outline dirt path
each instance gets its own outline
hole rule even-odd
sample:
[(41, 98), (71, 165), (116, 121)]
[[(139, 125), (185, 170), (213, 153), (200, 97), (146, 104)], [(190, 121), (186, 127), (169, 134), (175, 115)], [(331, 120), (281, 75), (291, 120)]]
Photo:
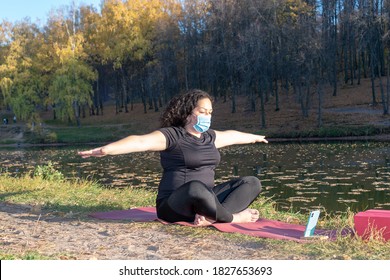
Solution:
[(205, 237), (196, 229), (185, 230), (178, 225), (164, 225), (157, 223), (112, 222), (91, 219), (70, 214), (45, 212), (33, 213), (30, 206), (5, 203), (0, 202), (0, 240), (1, 250), (6, 253), (21, 255), (31, 252), (36, 252), (51, 259), (84, 259), (115, 260), (132, 259), (145, 260), (178, 259), (182, 260), (199, 259), (278, 259), (293, 258), (285, 255), (270, 254), (261, 240), (257, 241), (240, 240), (236, 238), (228, 238), (227, 234), (221, 233), (214, 229), (205, 229), (211, 233)]

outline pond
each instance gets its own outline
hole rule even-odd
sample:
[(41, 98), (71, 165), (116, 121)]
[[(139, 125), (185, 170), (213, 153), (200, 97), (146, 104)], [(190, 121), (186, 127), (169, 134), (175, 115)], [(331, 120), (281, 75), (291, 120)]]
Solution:
[[(220, 149), (222, 160), (216, 171), (216, 183), (220, 182), (233, 177), (249, 175), (255, 175), (262, 181), (263, 189), (263, 196), (268, 197), (277, 203), (277, 210), (304, 211), (320, 207), (330, 213), (336, 213), (345, 211), (349, 208), (353, 211), (358, 211), (375, 208), (382, 209), (390, 209), (390, 147), (388, 143), (374, 142), (355, 142), (353, 143), (308, 143), (304, 144), (292, 143), (276, 143), (235, 146)], [(0, 172), (7, 172), (15, 176), (31, 171), (38, 165), (44, 165), (50, 162), (68, 178), (86, 178), (97, 181), (109, 187), (125, 187), (132, 186), (150, 188), (157, 188), (160, 177), (161, 170), (158, 153), (139, 153), (108, 157), (83, 159), (76, 155), (77, 150), (89, 149), (91, 147), (43, 147), (45, 148), (0, 149)]]

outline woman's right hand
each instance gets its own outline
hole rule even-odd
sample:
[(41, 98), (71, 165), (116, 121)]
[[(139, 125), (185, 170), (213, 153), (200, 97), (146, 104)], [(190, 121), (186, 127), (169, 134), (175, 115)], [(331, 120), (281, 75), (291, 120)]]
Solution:
[(103, 151), (103, 148), (101, 147), (90, 150), (82, 151), (78, 152), (78, 156), (79, 154), (82, 158), (95, 157), (102, 157), (106, 155)]

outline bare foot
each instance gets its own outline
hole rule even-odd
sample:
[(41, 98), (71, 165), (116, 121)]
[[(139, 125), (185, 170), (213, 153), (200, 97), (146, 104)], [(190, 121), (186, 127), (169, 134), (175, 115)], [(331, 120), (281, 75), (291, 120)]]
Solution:
[(251, 222), (255, 222), (258, 220), (259, 216), (259, 211), (255, 209), (252, 209), (248, 208), (236, 214), (233, 214), (233, 218), (232, 223), (240, 223)]
[(199, 226), (208, 226), (215, 222), (215, 221), (208, 219), (206, 217), (196, 214), (194, 221), (194, 225)]

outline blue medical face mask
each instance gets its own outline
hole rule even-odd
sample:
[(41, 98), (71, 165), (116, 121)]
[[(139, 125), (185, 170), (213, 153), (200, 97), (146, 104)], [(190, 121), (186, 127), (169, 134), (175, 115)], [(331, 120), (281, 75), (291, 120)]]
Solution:
[(193, 126), (196, 131), (201, 133), (205, 132), (210, 128), (211, 122), (211, 116), (202, 115), (198, 115), (197, 118), (197, 123)]

